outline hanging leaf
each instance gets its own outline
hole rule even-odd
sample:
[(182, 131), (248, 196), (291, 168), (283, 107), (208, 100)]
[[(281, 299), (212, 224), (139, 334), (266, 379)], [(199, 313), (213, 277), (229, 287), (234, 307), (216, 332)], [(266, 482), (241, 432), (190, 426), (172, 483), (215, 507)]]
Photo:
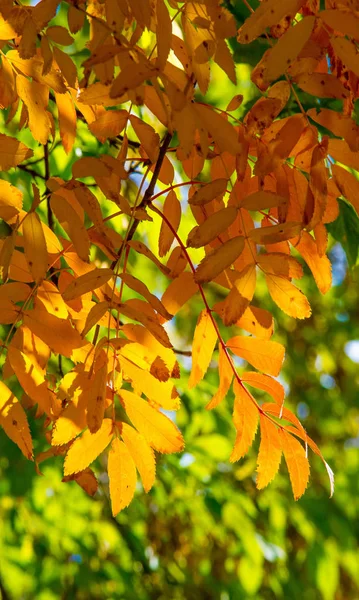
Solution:
[(110, 494), (113, 517), (115, 516), (124, 508), (129, 505), (134, 495), (136, 484), (136, 467), (131, 455), (126, 445), (117, 438), (114, 438), (111, 444), (108, 457), (108, 470)]
[(260, 416), (260, 421), (261, 439), (257, 462), (257, 479), (256, 484), (258, 489), (262, 489), (268, 485), (273, 479), (277, 473), (280, 465), (282, 453), (282, 440), (277, 426), (261, 413)]
[(110, 443), (113, 436), (113, 424), (111, 419), (104, 419), (101, 428), (93, 435), (88, 429), (79, 437), (74, 442), (67, 453), (64, 465), (64, 472), (65, 476), (82, 471), (88, 467), (106, 448)]
[(204, 376), (209, 366), (217, 339), (218, 336), (213, 324), (210, 313), (206, 310), (203, 310), (200, 315), (196, 327), (192, 347), (192, 368), (188, 384), (189, 388), (195, 387)]

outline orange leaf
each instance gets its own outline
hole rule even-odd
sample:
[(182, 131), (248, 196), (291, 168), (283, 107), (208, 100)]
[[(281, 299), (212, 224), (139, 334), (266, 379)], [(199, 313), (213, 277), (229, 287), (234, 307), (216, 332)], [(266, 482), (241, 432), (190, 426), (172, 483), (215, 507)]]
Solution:
[(192, 349), (192, 368), (188, 384), (189, 388), (192, 388), (198, 384), (204, 376), (209, 366), (217, 340), (217, 333), (212, 322), (210, 313), (205, 308), (200, 314), (196, 327), (193, 340)]
[(260, 444), (257, 462), (257, 479), (256, 484), (258, 489), (262, 489), (268, 485), (274, 478), (279, 468), (282, 454), (281, 439), (277, 426), (273, 423), (264, 415), (260, 413), (261, 444)]
[(24, 311), (24, 324), (37, 336), (51, 348), (53, 352), (69, 357), (71, 356), (73, 349), (81, 347), (84, 343), (79, 333), (73, 328), (68, 320), (64, 319), (60, 319), (42, 310), (35, 309), (35, 310)]
[(283, 386), (279, 382), (267, 375), (255, 372), (244, 372), (241, 376), (242, 382), (247, 384), (258, 389), (260, 389), (266, 392), (272, 396), (277, 404), (282, 407), (284, 400), (285, 392)]
[(206, 406), (206, 410), (211, 410), (217, 406), (222, 400), (226, 395), (231, 385), (233, 377), (233, 372), (230, 359), (229, 359), (221, 344), (219, 347), (219, 358), (218, 362), (219, 378), (219, 387), (216, 393), (209, 402)]
[(238, 236), (228, 240), (223, 244), (214, 250), (203, 259), (197, 268), (195, 275), (195, 282), (202, 283), (211, 281), (214, 279), (228, 267), (233, 264), (243, 251), (244, 247), (245, 241), (243, 236)]
[(286, 461), (290, 477), (293, 492), (295, 500), (297, 500), (303, 495), (308, 483), (310, 470), (309, 466), (309, 462), (303, 447), (291, 434), (281, 428), (278, 433), (280, 437), (284, 456)]
[(234, 222), (237, 216), (238, 212), (237, 208), (234, 206), (230, 206), (210, 215), (202, 224), (196, 227), (189, 233), (187, 241), (187, 246), (191, 247), (198, 248), (208, 244), (216, 238), (223, 232), (227, 230), (230, 225)]
[(247, 453), (253, 442), (258, 426), (258, 408), (253, 398), (249, 392), (235, 380), (234, 385), (234, 390), (235, 396), (233, 418), (235, 427), (237, 431), (236, 440), (230, 459), (231, 462), (235, 462), (241, 458)]
[[(181, 206), (174, 191), (171, 190), (166, 197), (163, 208), (163, 214), (170, 222), (174, 230), (177, 232), (181, 219)], [(162, 220), (159, 238), (159, 256), (161, 257), (167, 254), (170, 249), (174, 239), (175, 235), (164, 220)]]

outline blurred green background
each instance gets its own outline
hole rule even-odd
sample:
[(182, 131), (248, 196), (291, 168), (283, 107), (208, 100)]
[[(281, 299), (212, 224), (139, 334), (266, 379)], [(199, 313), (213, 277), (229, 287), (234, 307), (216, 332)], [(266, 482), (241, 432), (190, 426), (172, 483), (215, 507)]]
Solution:
[[(203, 409), (218, 385), (216, 354), (205, 380), (193, 392), (186, 391), (190, 358), (179, 356), (183, 374), (178, 386), (182, 396), (182, 409), (174, 416), (186, 439), (186, 449), (182, 455), (158, 457), (157, 483), (147, 496), (139, 485), (134, 502), (115, 519), (111, 515), (104, 457), (94, 465), (101, 486), (94, 499), (87, 496), (75, 482), (62, 483), (62, 457), (53, 458), (41, 465), (43, 476), (37, 475), (33, 464), (25, 461), (16, 446), (0, 430), (0, 597), (4, 600), (110, 599), (139, 600), (239, 600), (254, 599), (357, 600), (359, 596), (358, 519), (359, 497), (358, 373), (359, 353), (359, 295), (357, 263), (359, 235), (359, 221), (355, 213), (342, 201), (339, 222), (330, 226), (330, 256), (333, 266), (334, 286), (325, 298), (320, 295), (308, 270), (301, 286), (310, 299), (314, 315), (304, 322), (291, 320), (278, 310), (263, 287), (259, 284), (254, 303), (269, 308), (276, 317), (275, 339), (286, 344), (287, 354), (281, 378), (287, 389), (287, 405), (295, 411), (336, 474), (336, 492), (329, 500), (329, 484), (322, 462), (311, 454), (312, 477), (309, 489), (301, 500), (294, 502), (283, 460), (279, 476), (265, 491), (256, 491), (254, 469), (259, 440), (245, 459), (231, 466), (228, 460), (235, 436), (231, 418), (231, 395), (212, 413)], [(242, 93), (245, 100), (237, 115), (244, 114), (259, 95), (250, 81), (250, 68), (263, 53), (263, 39), (244, 49), (231, 40), (237, 61), (238, 87), (233, 86), (219, 69), (214, 66), (207, 100), (224, 108), (235, 93)], [(69, 158), (59, 144), (51, 154), (51, 172), (66, 179), (71, 177), (71, 165), (78, 156), (110, 151), (107, 145), (100, 146), (80, 123), (77, 144)], [(201, 304), (195, 297), (177, 316), (171, 334), (177, 348), (188, 351)], [(129, 257), (133, 273), (138, 268), (143, 279), (163, 291), (165, 283), (149, 261)], [(25, 192), (25, 206), (29, 201), (31, 175), (13, 171), (5, 176)], [(76, 36), (76, 44), (68, 52), (83, 61), (86, 30)], [(159, 226), (147, 230), (146, 241), (155, 249)], [(30, 415), (30, 425), (36, 443), (42, 424)], [(313, 98), (301, 93), (301, 101), (306, 109), (313, 105)], [(336, 100), (322, 101), (323, 106), (338, 109)], [(31, 136), (25, 131), (18, 136), (31, 146)], [(184, 236), (192, 224), (189, 216), (182, 226)], [(126, 193), (135, 194), (135, 175)], [(294, 101), (287, 106), (288, 113), (298, 111)], [(16, 119), (6, 132), (16, 135)], [(239, 23), (247, 14), (235, 8)], [(124, 226), (120, 218), (112, 223), (117, 229)], [(46, 448), (37, 442), (36, 453)], [(183, 176), (177, 164), (177, 181)], [(35, 150), (35, 159), (41, 157), (41, 150)], [(58, 15), (58, 25), (67, 12)], [(43, 174), (41, 161), (36, 168)], [(0, 130), (7, 130), (2, 120)]]

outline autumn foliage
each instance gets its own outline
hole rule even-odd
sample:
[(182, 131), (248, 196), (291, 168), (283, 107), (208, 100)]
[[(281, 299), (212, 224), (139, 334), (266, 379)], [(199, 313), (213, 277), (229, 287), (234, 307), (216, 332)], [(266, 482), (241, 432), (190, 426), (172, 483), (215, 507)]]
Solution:
[[(204, 303), (193, 335), (192, 368), (188, 384), (192, 388), (201, 382), (214, 356), (218, 363), (219, 388), (206, 408), (212, 410), (234, 390), (233, 422), (236, 433), (231, 461), (245, 457), (260, 427), (260, 443), (257, 464), (257, 486), (262, 489), (275, 477), (284, 454), (295, 498), (302, 496), (309, 479), (308, 448), (323, 459), (320, 450), (285, 403), (284, 390), (278, 379), (286, 349), (275, 339), (272, 314), (255, 300), (257, 280), (264, 281), (272, 299), (288, 316), (302, 320), (312, 315), (309, 301), (295, 282), (303, 276), (303, 262), (308, 266), (321, 293), (325, 294), (331, 286), (326, 225), (338, 217), (338, 197), (343, 196), (359, 211), (359, 183), (350, 169), (359, 169), (359, 129), (351, 116), (359, 88), (359, 4), (354, 0), (326, 0), (325, 10), (317, 0), (263, 0), (239, 29), (229, 3), (214, 0), (181, 3), (174, 0), (112, 0), (72, 1), (65, 4), (68, 27), (57, 24), (59, 0), (42, 0), (32, 7), (5, 0), (1, 3), (0, 32), (1, 45), (0, 100), (9, 129), (30, 130), (34, 142), (31, 149), (13, 135), (0, 134), (0, 216), (9, 226), (8, 235), (0, 240), (1, 320), (7, 333), (1, 349), (5, 358), (0, 392), (0, 422), (5, 432), (37, 466), (52, 455), (64, 455), (64, 481), (75, 480), (92, 495), (98, 484), (89, 465), (102, 453), (107, 451), (111, 501), (114, 515), (132, 501), (138, 471), (146, 492), (155, 482), (155, 453), (181, 452), (185, 444), (177, 425), (163, 412), (179, 409), (180, 400), (175, 384), (181, 372), (166, 325), (196, 293)], [(205, 103), (213, 62), (235, 83), (236, 71), (228, 39), (235, 37), (241, 45), (262, 37), (268, 44), (251, 77), (262, 96), (237, 120), (243, 97), (235, 95), (225, 111)], [(80, 124), (106, 148), (96, 156), (73, 157), (72, 177), (64, 181), (61, 172), (50, 173), (49, 155), (59, 140), (67, 154), (71, 155)], [(142, 281), (141, 273), (130, 267), (132, 253), (144, 255), (168, 282), (161, 298)], [(36, 405), (49, 448), (35, 457), (26, 412)], [(34, 173), (31, 200), (8, 182), (6, 170)], [(157, 248), (149, 247), (140, 230), (158, 218), (161, 222)], [(80, 58), (67, 51), (80, 31), (87, 35)], [(32, 166), (33, 149), (43, 145), (43, 175)], [(183, 217), (191, 212), (194, 225), (186, 240), (179, 234)], [(326, 97), (340, 100), (341, 112), (320, 107)], [(304, 110), (297, 91), (312, 97), (312, 108)], [(222, 299), (210, 305), (207, 290), (221, 290)], [(17, 399), (10, 386), (16, 376), (24, 394)], [(266, 392), (272, 400), (263, 404), (256, 399), (256, 389)], [(122, 214), (123, 229), (114, 228), (111, 221)], [(134, 195), (127, 191), (134, 172), (137, 177)], [(249, 368), (238, 368), (235, 357), (245, 360)], [(55, 356), (59, 368), (48, 368)], [(286, 110), (289, 102), (294, 102), (290, 115)], [(202, 248), (202, 260), (194, 259)]]

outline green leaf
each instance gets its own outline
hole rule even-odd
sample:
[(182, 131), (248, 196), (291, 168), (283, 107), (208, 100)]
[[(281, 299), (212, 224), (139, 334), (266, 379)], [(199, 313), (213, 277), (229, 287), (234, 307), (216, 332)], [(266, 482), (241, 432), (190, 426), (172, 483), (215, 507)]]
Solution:
[(359, 219), (355, 210), (346, 202), (339, 199), (340, 212), (338, 218), (334, 222), (327, 225), (329, 231), (335, 240), (341, 243), (346, 254), (349, 266), (352, 267), (356, 264), (358, 255), (359, 243)]

